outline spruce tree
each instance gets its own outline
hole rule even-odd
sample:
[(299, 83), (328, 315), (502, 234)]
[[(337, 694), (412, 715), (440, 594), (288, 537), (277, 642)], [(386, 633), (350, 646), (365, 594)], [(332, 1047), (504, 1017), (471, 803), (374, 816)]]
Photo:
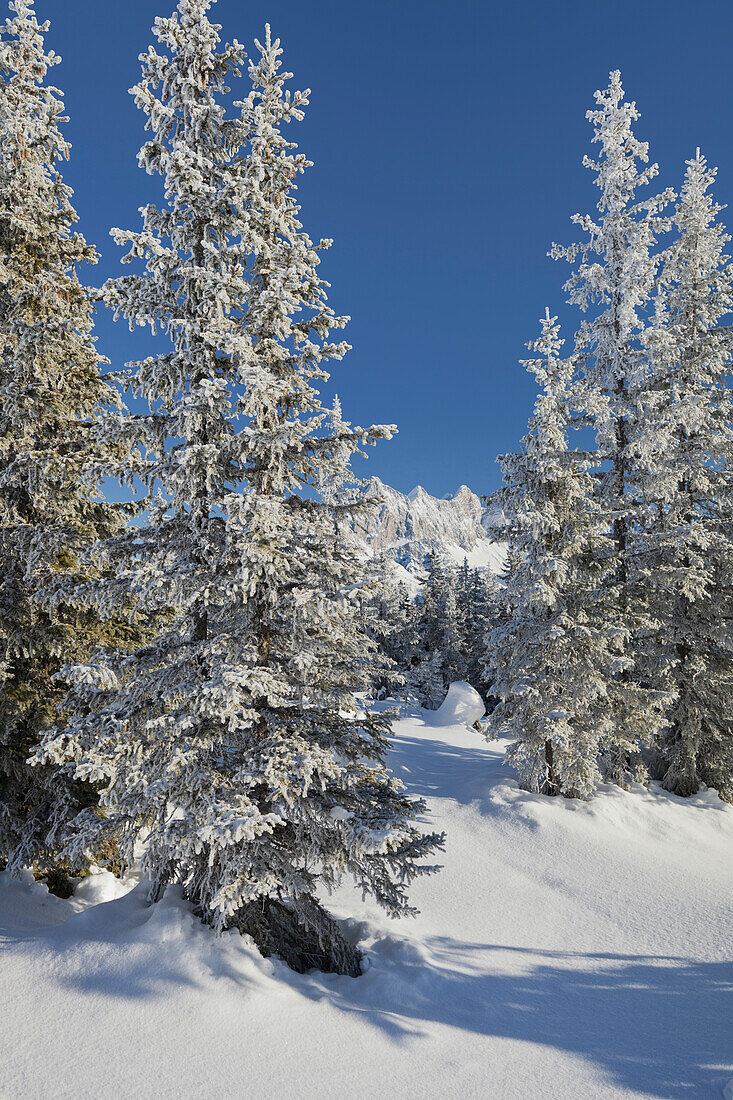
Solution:
[(452, 682), (465, 681), (468, 672), (461, 618), (461, 611), (459, 607), (457, 587), (457, 573), (454, 568), (446, 571), (446, 584), (443, 608), (443, 630), (442, 649), (444, 657), (445, 690)]
[(97, 262), (97, 252), (72, 227), (78, 218), (58, 168), (71, 149), (62, 132), (64, 109), (59, 90), (46, 83), (47, 71), (61, 59), (43, 45), (48, 23), (39, 24), (31, 0), (13, 0), (10, 16), (0, 31), (0, 464), (0, 857), (13, 869), (26, 865), (48, 872), (57, 861), (66, 822), (82, 806), (95, 804), (94, 790), (89, 783), (66, 779), (53, 764), (32, 767), (26, 762), (42, 730), (53, 722), (65, 689), (54, 677), (62, 665), (83, 660), (97, 643), (133, 632), (118, 622), (103, 623), (91, 612), (71, 608), (58, 587), (65, 578), (81, 577), (79, 555), (92, 541), (114, 535), (124, 524), (123, 510), (105, 502), (96, 488), (92, 466), (101, 457), (91, 426), (102, 411), (117, 407), (117, 394), (99, 372), (106, 361), (96, 349), (92, 331), (92, 303), (77, 275), (77, 264)]
[[(364, 495), (365, 481), (354, 476), (350, 468), (350, 460), (353, 453), (353, 437), (347, 433), (352, 424), (343, 419), (341, 403), (337, 395), (328, 416), (328, 425), (334, 441), (334, 461), (322, 464), (318, 474), (318, 490), (321, 501), (333, 506), (333, 525), (335, 541), (349, 543), (346, 553), (348, 557), (357, 556), (361, 562), (361, 575), (357, 584), (353, 586), (353, 598), (359, 610), (359, 630), (374, 643), (370, 651), (372, 664), (368, 683), (378, 697), (393, 693), (405, 682), (392, 657), (390, 640), (399, 626), (396, 612), (397, 586), (392, 574), (392, 562), (384, 555), (370, 555), (357, 536), (354, 521), (356, 516), (376, 505)], [(351, 505), (351, 510), (344, 510), (343, 505)]]
[(688, 167), (673, 218), (679, 236), (665, 252), (655, 324), (647, 337), (653, 366), (653, 387), (647, 403), (641, 456), (648, 469), (647, 484), (651, 516), (644, 582), (652, 594), (654, 616), (659, 626), (648, 648), (649, 677), (669, 690), (673, 699), (666, 715), (666, 729), (660, 741), (663, 785), (675, 794), (691, 795), (704, 783), (733, 796), (733, 722), (729, 711), (733, 688), (733, 646), (728, 625), (733, 617), (733, 406), (727, 380), (731, 369), (730, 335), (725, 323), (733, 298), (733, 270), (724, 249), (730, 238), (718, 218), (722, 209), (710, 194), (716, 175), (699, 151)]
[(436, 705), (441, 702), (451, 682), (465, 679), (466, 663), (462, 645), (461, 616), (458, 601), (456, 572), (443, 559), (437, 551), (433, 550), (426, 555), (425, 564), (426, 578), (420, 600), (418, 619), (418, 627), (423, 654), (418, 677), (423, 705)]
[[(348, 479), (347, 456), (390, 432), (389, 427), (327, 429), (330, 414), (315, 387), (328, 379), (325, 363), (342, 357), (349, 346), (330, 337), (347, 322), (326, 306), (325, 281), (318, 275), (319, 251), (301, 227), (294, 183), (310, 163), (281, 132), (286, 124), (302, 119), (308, 93), (286, 91), (278, 41), (266, 36), (249, 68), (252, 90), (231, 120), (223, 112), (228, 78), (244, 65), (240, 44), (219, 47), (219, 27), (206, 17), (212, 0), (181, 0), (173, 16), (155, 21), (156, 47), (141, 56), (144, 74), (134, 93), (152, 131), (139, 163), (164, 179), (165, 205), (144, 207), (142, 232), (114, 232), (144, 264), (143, 272), (107, 283), (104, 297), (117, 314), (170, 336), (172, 348), (135, 366), (135, 387), (151, 411), (113, 430), (138, 440), (143, 455), (136, 471), (150, 494), (149, 523), (102, 548), (117, 577), (76, 594), (109, 610), (121, 593), (136, 592), (145, 608), (170, 607), (173, 619), (155, 643), (122, 660), (111, 652), (69, 672), (76, 686), (67, 703), (75, 712), (68, 731), (47, 740), (45, 754), (67, 764), (73, 774), (99, 777), (104, 785), (102, 800), (128, 866), (142, 832), (147, 833), (141, 867), (149, 877), (152, 902), (175, 881), (217, 930), (231, 925), (251, 934), (265, 955), (276, 951), (298, 970), (313, 966), (357, 974), (360, 961), (316, 896), (349, 875), (394, 917), (410, 912), (405, 889), (442, 838), (421, 833), (414, 822), (424, 805), (407, 797), (385, 768), (389, 723), (364, 711), (354, 696), (368, 680), (372, 648), (359, 629), (356, 601), (361, 566), (352, 542), (339, 536), (339, 523), (356, 505), (317, 500), (325, 469), (336, 486)], [(88, 815), (79, 819), (78, 847), (83, 847), (99, 826)]]
[(437, 709), (445, 698), (446, 690), (444, 662), (442, 651), (428, 652), (423, 651), (415, 664), (411, 667), (407, 681), (409, 692), (416, 700), (419, 706), (431, 710)]
[[(488, 537), (505, 548), (505, 554), (501, 569), (496, 579), (496, 589), (489, 611), (489, 615), (480, 639), (482, 650), (480, 658), (480, 668), (487, 695), (485, 700), (489, 714), (499, 702), (493, 691), (499, 676), (498, 662), (490, 646), (496, 630), (502, 626), (506, 627), (513, 618), (514, 610), (510, 602), (513, 586), (509, 583), (519, 566), (519, 551), (506, 536), (506, 520), (502, 513), (495, 510), (503, 492), (503, 487), (493, 494), (482, 498), (485, 505), (490, 508), (485, 524)], [(489, 736), (493, 735), (493, 728), (486, 727), (486, 731)]]
[(398, 697), (411, 698), (413, 694), (412, 669), (419, 661), (422, 652), (419, 637), (418, 609), (405, 585), (394, 573), (394, 563), (388, 558), (380, 555), (377, 560), (383, 564), (376, 583), (368, 595), (365, 609), (368, 633), (376, 641), (384, 660), (384, 668), (379, 671), (376, 686), (384, 693)]
[(456, 597), (458, 609), (458, 626), (463, 676), (484, 698), (489, 693), (484, 673), (485, 641), (490, 622), (499, 605), (499, 586), (493, 574), (476, 568), (470, 569), (466, 557), (459, 571), (456, 586)]
[(419, 600), (420, 614), (420, 633), (422, 645), (426, 652), (442, 654), (444, 643), (445, 613), (447, 597), (448, 581), (447, 568), (440, 554), (435, 550), (431, 550), (425, 557), (424, 565), (425, 579)]
[(406, 675), (418, 660), (419, 642), (418, 613), (415, 601), (408, 590), (405, 584), (400, 582), (398, 586), (398, 594), (395, 612), (396, 626), (391, 644), (391, 654), (399, 671)]
[(378, 656), (372, 678), (372, 685), (379, 698), (388, 695), (399, 695), (405, 683), (404, 670), (409, 667), (411, 651), (409, 640), (412, 616), (412, 608), (408, 597), (406, 606), (404, 599), (404, 587), (394, 575), (394, 563), (385, 554), (381, 553), (364, 560), (360, 594), (360, 602), (363, 630), (374, 642), (377, 648)]
[(608, 691), (618, 659), (613, 632), (607, 632), (602, 581), (611, 561), (610, 540), (600, 521), (587, 455), (568, 448), (568, 431), (571, 420), (573, 361), (560, 359), (559, 325), (547, 310), (539, 340), (529, 345), (539, 356), (524, 363), (540, 384), (540, 393), (519, 453), (501, 457), (504, 484), (492, 501), (501, 508), (493, 534), (497, 541), (508, 540), (512, 567), (505, 577), (505, 600), (511, 612), (488, 632), (488, 660), (493, 678), (492, 693), (499, 701), (486, 724), (489, 737), (505, 734), (516, 738), (506, 754), (523, 788), (545, 794), (587, 798), (602, 779), (598, 764), (602, 745), (611, 737), (613, 720)]
[(621, 785), (644, 775), (639, 750), (657, 726), (663, 697), (640, 682), (638, 646), (655, 628), (639, 564), (645, 550), (641, 536), (649, 519), (644, 504), (643, 467), (638, 461), (640, 410), (649, 382), (648, 360), (643, 338), (657, 267), (652, 250), (658, 234), (667, 227), (661, 211), (673, 195), (670, 190), (643, 200), (636, 194), (657, 175), (657, 164), (648, 164), (648, 145), (635, 137), (632, 126), (640, 116), (633, 102), (625, 102), (619, 71), (613, 71), (608, 89), (596, 93), (597, 109), (587, 112), (600, 150), (597, 161), (585, 156), (584, 165), (595, 173), (601, 196), (597, 205), (599, 216), (575, 215), (572, 220), (583, 230), (584, 240), (568, 247), (555, 246), (550, 255), (579, 263), (566, 284), (570, 301), (589, 314), (576, 336), (575, 357), (582, 375), (578, 403), (584, 422), (596, 433), (596, 497), (612, 532), (614, 563), (606, 581), (609, 611), (614, 609), (609, 626), (623, 643), (623, 659), (617, 675), (626, 690), (613, 693), (616, 707), (612, 731), (604, 753), (604, 776)]
[(455, 586), (457, 611), (458, 629), (463, 643), (465, 643), (470, 627), (471, 573), (466, 556), (463, 560), (455, 575)]

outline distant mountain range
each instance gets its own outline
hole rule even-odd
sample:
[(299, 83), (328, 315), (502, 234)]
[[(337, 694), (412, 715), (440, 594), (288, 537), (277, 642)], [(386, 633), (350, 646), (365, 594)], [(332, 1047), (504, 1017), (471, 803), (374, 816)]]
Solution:
[(479, 497), (463, 484), (454, 495), (441, 499), (434, 497), (420, 485), (406, 495), (386, 485), (375, 477), (370, 480), (367, 496), (380, 503), (357, 527), (357, 533), (374, 553), (386, 553), (417, 582), (422, 579), (425, 558), (429, 551), (438, 551), (446, 561), (461, 565), (465, 558), (470, 566), (488, 570), (496, 574), (500, 572), (505, 558), (505, 546), (489, 541), (484, 524), (487, 512)]

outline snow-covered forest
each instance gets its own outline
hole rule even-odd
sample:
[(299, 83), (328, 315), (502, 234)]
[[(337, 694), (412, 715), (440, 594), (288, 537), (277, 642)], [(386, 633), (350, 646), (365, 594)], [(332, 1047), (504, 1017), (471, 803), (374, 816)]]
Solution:
[[(715, 172), (699, 148), (665, 188), (616, 70), (588, 110), (588, 213), (572, 215), (575, 241), (537, 246), (559, 261), (556, 305), (540, 304), (526, 362), (538, 395), (516, 452), (500, 456), (501, 488), (481, 498), (465, 486), (445, 501), (357, 477), (353, 458), (389, 444), (399, 425), (355, 425), (337, 397), (350, 320), (330, 308), (321, 262), (332, 241), (311, 239), (297, 183), (312, 166), (297, 137), (311, 94), (298, 88), (272, 30), (214, 23), (214, 0), (185, 0), (155, 23), (135, 88), (148, 193), (137, 227), (111, 229), (126, 271), (94, 287), (95, 250), (74, 227), (80, 217), (62, 173), (70, 154), (62, 92), (53, 85), (53, 33), (40, 0), (11, 0), (0, 43), (0, 987), (6, 1002), (0, 1096), (379, 1096), (388, 1086), (400, 1097), (733, 1095), (730, 1013), (733, 803), (733, 273)], [(101, 311), (155, 338), (156, 354), (115, 363), (93, 331)], [(576, 317), (575, 331), (561, 332), (559, 313)]]

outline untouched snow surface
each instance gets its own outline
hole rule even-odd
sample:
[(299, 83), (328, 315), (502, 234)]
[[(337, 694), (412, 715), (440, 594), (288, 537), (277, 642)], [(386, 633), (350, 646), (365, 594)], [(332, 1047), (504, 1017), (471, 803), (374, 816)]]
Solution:
[(733, 811), (709, 791), (685, 801), (659, 791), (605, 789), (587, 805), (521, 793), (503, 764), (504, 743), (488, 744), (464, 725), (434, 727), (431, 715), (412, 710), (397, 725), (391, 765), (410, 790), (429, 799), (431, 825), (448, 832), (443, 872), (415, 883), (411, 896), (422, 912), (414, 921), (391, 922), (347, 888), (330, 903), (368, 953), (369, 969), (360, 979), (294, 974), (279, 962), (263, 960), (236, 932), (217, 940), (197, 923), (188, 904), (172, 889), (157, 906), (146, 908), (142, 885), (128, 891), (105, 872), (83, 882), (76, 898), (62, 902), (31, 881), (16, 885), (0, 875), (0, 1095), (5, 1100), (44, 1098), (353, 1098), (463, 1098), (720, 1097), (733, 1075), (731, 927)]

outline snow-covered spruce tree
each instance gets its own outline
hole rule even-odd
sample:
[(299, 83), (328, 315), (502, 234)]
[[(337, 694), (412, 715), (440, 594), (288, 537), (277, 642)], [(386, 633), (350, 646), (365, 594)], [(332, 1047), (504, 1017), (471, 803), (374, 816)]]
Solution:
[(412, 680), (412, 670), (420, 662), (423, 652), (420, 640), (419, 623), (419, 610), (408, 589), (396, 573), (395, 564), (385, 553), (379, 553), (370, 564), (377, 576), (367, 591), (362, 608), (365, 632), (376, 641), (382, 660), (382, 667), (378, 668), (373, 684), (378, 692), (399, 698), (414, 699), (415, 685)]
[(648, 518), (642, 503), (644, 466), (638, 459), (640, 403), (648, 383), (648, 362), (643, 341), (646, 314), (654, 285), (657, 261), (651, 252), (658, 234), (667, 227), (661, 212), (673, 195), (670, 190), (642, 201), (636, 194), (657, 175), (657, 164), (648, 164), (648, 145), (635, 137), (631, 124), (640, 116), (633, 102), (625, 102), (619, 71), (613, 71), (608, 89), (596, 93), (597, 109), (587, 112), (600, 152), (596, 161), (586, 156), (583, 164), (594, 172), (601, 195), (597, 207), (600, 216), (573, 215), (585, 236), (583, 242), (566, 247), (554, 246), (550, 255), (579, 263), (565, 286), (572, 302), (590, 314), (576, 336), (575, 358), (583, 376), (578, 403), (584, 422), (594, 428), (597, 448), (596, 494), (602, 516), (606, 518), (613, 532), (614, 566), (607, 579), (609, 613), (615, 607), (609, 626), (618, 638), (625, 637), (624, 656), (618, 675), (626, 690), (614, 693), (615, 709), (611, 736), (604, 750), (604, 778), (622, 784), (644, 775), (638, 750), (658, 726), (662, 698), (640, 682), (636, 648), (655, 630), (637, 563), (644, 547), (639, 543)]
[(733, 616), (733, 405), (727, 383), (731, 367), (730, 332), (724, 327), (733, 302), (733, 270), (724, 249), (730, 238), (719, 220), (721, 209), (710, 193), (716, 175), (699, 152), (688, 166), (674, 216), (678, 237), (665, 253), (655, 324), (647, 335), (653, 366), (653, 386), (646, 402), (645, 445), (640, 451), (649, 471), (644, 481), (651, 516), (642, 579), (652, 595), (654, 617), (660, 625), (649, 654), (651, 678), (660, 674), (672, 697), (661, 742), (663, 785), (672, 792), (689, 796), (704, 782), (730, 798), (733, 793), (733, 722), (729, 708), (733, 689), (733, 644), (729, 627)]
[(362, 586), (359, 598), (362, 628), (365, 634), (373, 640), (377, 648), (378, 658), (372, 677), (372, 686), (378, 697), (400, 694), (405, 681), (403, 670), (410, 664), (407, 658), (409, 624), (405, 617), (405, 605), (403, 601), (404, 586), (395, 578), (393, 563), (383, 552), (364, 560)]
[(486, 723), (489, 737), (506, 734), (517, 738), (507, 754), (523, 789), (586, 799), (600, 782), (599, 749), (611, 735), (613, 718), (607, 689), (618, 660), (613, 633), (606, 632), (601, 580), (611, 558), (610, 539), (600, 523), (588, 456), (568, 448), (568, 427), (571, 418), (573, 361), (560, 359), (559, 325), (547, 310), (539, 340), (529, 345), (539, 356), (524, 363), (540, 384), (540, 393), (519, 453), (502, 456), (503, 486), (491, 501), (500, 508), (494, 539), (508, 540), (513, 567), (506, 577), (506, 600), (512, 614), (487, 633), (488, 661), (493, 677), (492, 693), (499, 701)]
[(421, 641), (426, 651), (433, 652), (441, 652), (443, 647), (445, 610), (449, 580), (446, 565), (441, 556), (436, 550), (430, 550), (426, 555), (424, 561), (425, 580), (419, 599)]
[(438, 708), (444, 699), (446, 694), (445, 672), (443, 655), (441, 651), (427, 652), (423, 650), (417, 661), (413, 664), (406, 679), (407, 696), (416, 700), (421, 707), (434, 710)]
[[(142, 864), (154, 902), (169, 883), (179, 883), (216, 930), (233, 925), (252, 935), (263, 954), (278, 953), (294, 968), (320, 967), (358, 975), (361, 960), (316, 896), (348, 875), (394, 917), (410, 912), (405, 889), (442, 838), (420, 833), (414, 821), (423, 804), (407, 798), (384, 766), (389, 722), (362, 712), (354, 696), (369, 675), (370, 645), (358, 631), (351, 596), (361, 569), (350, 543), (338, 538), (334, 515), (355, 506), (319, 502), (311, 492), (323, 483), (323, 469), (391, 430), (386, 428), (323, 430), (329, 416), (314, 385), (326, 379), (324, 361), (341, 358), (348, 346), (328, 338), (346, 322), (327, 307), (318, 251), (299, 223), (294, 181), (309, 163), (282, 134), (284, 124), (302, 118), (308, 94), (286, 92), (279, 45), (267, 36), (249, 70), (253, 87), (235, 119), (227, 121), (222, 104), (228, 74), (239, 71), (245, 55), (238, 43), (220, 49), (218, 27), (206, 17), (212, 0), (182, 0), (172, 17), (157, 20), (153, 31), (165, 50), (142, 54), (143, 78), (133, 92), (152, 130), (139, 162), (164, 178), (165, 206), (144, 208), (142, 232), (114, 232), (146, 270), (106, 284), (105, 299), (118, 315), (169, 334), (173, 349), (136, 365), (135, 388), (151, 407), (149, 415), (111, 428), (112, 436), (134, 434), (144, 454), (137, 472), (155, 498), (147, 525), (100, 548), (116, 579), (76, 595), (107, 609), (132, 590), (146, 608), (172, 608), (170, 629), (125, 660), (107, 653), (68, 673), (76, 683), (67, 705), (76, 710), (67, 730), (46, 740), (46, 755), (105, 785), (102, 800), (128, 866), (142, 831), (146, 833)], [(88, 844), (97, 823), (80, 817), (77, 848)], [(336, 471), (335, 485), (347, 480), (346, 468)]]
[(470, 570), (466, 559), (458, 570), (442, 559), (439, 553), (432, 549), (425, 557), (425, 581), (422, 592), (415, 603), (410, 628), (416, 636), (416, 645), (408, 677), (408, 686), (423, 706), (434, 707), (441, 703), (450, 684), (456, 681), (467, 681), (484, 695), (486, 686), (483, 673), (484, 639), (489, 612), (491, 582), (482, 576), (480, 570)]
[(456, 586), (457, 572), (454, 568), (446, 571), (447, 582), (445, 592), (443, 627), (443, 641), (442, 645), (444, 657), (445, 681), (446, 690), (452, 681), (465, 681), (467, 673), (467, 662), (463, 644)]
[[(490, 510), (485, 521), (485, 527), (491, 540), (502, 545), (505, 549), (505, 554), (501, 569), (496, 580), (496, 588), (487, 619), (480, 641), (482, 646), (481, 661), (481, 674), (487, 695), (485, 700), (489, 713), (493, 710), (499, 700), (494, 694), (494, 687), (499, 677), (499, 670), (493, 654), (489, 647), (493, 631), (508, 624), (513, 618), (514, 610), (509, 602), (513, 587), (509, 582), (519, 566), (519, 557), (517, 548), (501, 533), (506, 524), (503, 515), (497, 512), (495, 506), (496, 499), (501, 497), (501, 489), (496, 493), (482, 497), (483, 502)], [(494, 736), (493, 730), (486, 729), (488, 736)]]
[(398, 580), (396, 602), (393, 606), (393, 624), (391, 633), (386, 646), (388, 656), (393, 660), (398, 671), (406, 677), (419, 658), (419, 646), (418, 611), (414, 600), (405, 584)]
[(99, 620), (93, 613), (73, 609), (62, 600), (37, 601), (42, 589), (51, 594), (61, 579), (78, 574), (81, 548), (124, 527), (124, 509), (106, 503), (96, 490), (88, 467), (100, 456), (89, 427), (102, 410), (117, 405), (116, 391), (100, 376), (101, 358), (92, 335), (92, 305), (75, 272), (78, 264), (97, 261), (96, 252), (71, 228), (78, 219), (57, 166), (70, 151), (61, 131), (64, 107), (57, 89), (45, 83), (48, 69), (60, 59), (43, 46), (48, 23), (38, 24), (32, 2), (16, 0), (0, 33), (0, 459), (0, 860), (15, 869), (28, 864), (38, 871), (61, 873), (56, 861), (66, 821), (82, 806), (94, 804), (95, 794), (89, 783), (66, 779), (53, 764), (32, 768), (26, 762), (40, 731), (52, 723), (65, 689), (53, 676), (63, 664), (81, 660), (100, 642), (133, 634), (133, 628)]
[(458, 610), (458, 625), (463, 676), (483, 697), (487, 695), (489, 686), (484, 676), (485, 637), (492, 617), (498, 609), (499, 586), (493, 574), (476, 568), (470, 568), (465, 557), (456, 581), (456, 598)]
[(359, 581), (350, 586), (352, 600), (358, 609), (358, 624), (360, 633), (374, 644), (363, 652), (370, 655), (368, 685), (377, 697), (392, 694), (404, 681), (388, 651), (387, 639), (397, 627), (392, 612), (397, 595), (390, 562), (385, 555), (371, 556), (358, 537), (353, 520), (365, 510), (375, 506), (373, 502), (364, 498), (365, 482), (355, 476), (350, 467), (351, 456), (354, 452), (353, 439), (349, 431), (351, 423), (343, 420), (341, 402), (336, 395), (328, 417), (328, 427), (334, 442), (334, 461), (322, 464), (318, 474), (318, 489), (321, 500), (332, 507), (329, 519), (333, 526), (334, 544), (347, 543), (343, 551), (348, 560), (359, 559)]
[(425, 581), (423, 590), (418, 602), (418, 630), (422, 651), (419, 664), (416, 668), (417, 678), (414, 682), (423, 706), (436, 706), (440, 704), (450, 683), (465, 678), (465, 661), (462, 649), (455, 572), (436, 550), (430, 550), (425, 558)]

